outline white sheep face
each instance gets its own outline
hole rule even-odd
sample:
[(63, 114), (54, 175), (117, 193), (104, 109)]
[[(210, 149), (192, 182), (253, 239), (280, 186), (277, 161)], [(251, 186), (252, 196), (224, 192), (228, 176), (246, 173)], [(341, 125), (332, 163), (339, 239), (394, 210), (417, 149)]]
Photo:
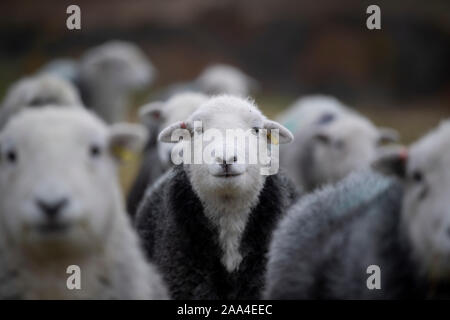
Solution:
[(238, 96), (245, 97), (249, 95), (251, 91), (257, 87), (256, 81), (245, 74), (237, 68), (228, 65), (216, 64), (218, 65), (213, 65), (205, 69), (199, 76), (196, 81), (203, 92), (213, 95), (224, 94), (236, 95)]
[(20, 106), (38, 107), (51, 104), (56, 105), (81, 105), (81, 101), (78, 92), (70, 83), (63, 79), (48, 74), (36, 75), (38, 76), (24, 78), (20, 80), (12, 86), (7, 95), (3, 104), (5, 108), (12, 108)]
[(331, 96), (321, 95), (309, 95), (301, 98), (297, 100), (284, 112), (276, 119), (294, 133), (295, 133), (299, 130), (303, 130), (308, 127), (316, 124), (317, 120), (325, 114), (336, 117), (351, 112), (348, 108), (335, 98)]
[[(250, 149), (250, 143), (255, 143), (260, 139), (267, 139), (267, 135), (263, 137), (259, 131), (274, 129), (279, 129), (279, 143), (286, 143), (292, 141), (292, 136), (288, 130), (277, 123), (267, 119), (251, 101), (232, 96), (221, 96), (212, 98), (206, 102), (196, 111), (192, 114), (186, 122), (179, 122), (163, 130), (160, 135), (160, 141), (171, 141), (171, 134), (178, 128), (187, 128), (193, 133), (192, 145), (195, 163), (186, 165), (192, 184), (198, 193), (232, 197), (236, 196), (243, 197), (247, 192), (260, 189), (264, 181), (264, 177), (261, 173), (261, 164), (259, 160), (253, 162), (249, 152), (257, 152), (258, 145)], [(249, 136), (253, 135), (254, 139), (236, 139), (231, 143), (225, 138), (231, 131), (239, 130)], [(210, 159), (202, 159), (201, 164), (195, 160), (195, 153), (199, 151), (200, 156), (211, 155)], [(199, 150), (195, 146), (201, 145)], [(196, 126), (200, 122), (202, 126)]]
[[(165, 128), (178, 121), (187, 120), (190, 115), (203, 103), (204, 103), (209, 97), (201, 93), (189, 92), (188, 92), (175, 95), (166, 102), (152, 102), (142, 107), (140, 111), (140, 117), (143, 122), (154, 122), (158, 123), (160, 128)], [(161, 163), (165, 168), (169, 168), (172, 164), (171, 158), (171, 154), (174, 147), (173, 143), (158, 141), (157, 144), (157, 151)]]
[(416, 254), (424, 264), (425, 268), (437, 276), (449, 275), (450, 267), (450, 173), (450, 123), (447, 122), (412, 146), (407, 161), (405, 179), (405, 193), (403, 201), (403, 216), (406, 228)]
[(10, 117), (25, 107), (32, 108), (41, 107), (47, 105), (58, 105), (63, 106), (78, 107), (82, 105), (77, 89), (70, 83), (58, 77), (47, 74), (41, 74), (36, 76), (23, 78), (14, 84), (8, 91), (2, 105), (0, 116), (0, 128), (4, 125)]
[(26, 248), (41, 252), (47, 248), (77, 249), (88, 251), (94, 244), (101, 244), (106, 238), (118, 210), (122, 210), (122, 202), (116, 175), (116, 162), (112, 155), (113, 148), (126, 144), (131, 135), (123, 134), (123, 129), (118, 133), (117, 126), (110, 129), (96, 117), (82, 109), (61, 109), (48, 107), (38, 110), (26, 110), (13, 119), (0, 134), (0, 192), (2, 200), (0, 202), (0, 225), (5, 229), (1, 231), (8, 239)]
[(313, 150), (313, 163), (316, 182), (320, 185), (338, 181), (353, 171), (368, 167), (376, 154), (376, 149), (380, 140), (380, 132), (370, 122), (360, 117), (348, 115), (337, 120), (327, 125), (317, 127), (312, 136)]
[(97, 90), (101, 90), (106, 87), (109, 90), (118, 90), (121, 92), (138, 89), (150, 84), (155, 76), (156, 71), (144, 54), (138, 47), (131, 43), (120, 41), (112, 41), (91, 49), (86, 53), (81, 62), (81, 74), (83, 79)]

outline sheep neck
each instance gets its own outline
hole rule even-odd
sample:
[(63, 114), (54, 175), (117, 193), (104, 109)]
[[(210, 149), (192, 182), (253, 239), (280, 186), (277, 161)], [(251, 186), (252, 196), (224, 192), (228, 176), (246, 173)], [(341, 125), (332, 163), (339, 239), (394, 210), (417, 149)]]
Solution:
[(92, 93), (92, 100), (91, 107), (104, 119), (109, 123), (112, 123), (126, 120), (127, 93), (123, 92), (119, 90), (112, 90), (109, 88), (102, 88)]
[(238, 269), (243, 259), (239, 249), (242, 237), (244, 232), (252, 209), (257, 202), (259, 193), (247, 196), (243, 195), (235, 196), (229, 196), (207, 195), (202, 202), (205, 209), (205, 216), (215, 225), (218, 230), (218, 239), (222, 252), (221, 262), (229, 273)]

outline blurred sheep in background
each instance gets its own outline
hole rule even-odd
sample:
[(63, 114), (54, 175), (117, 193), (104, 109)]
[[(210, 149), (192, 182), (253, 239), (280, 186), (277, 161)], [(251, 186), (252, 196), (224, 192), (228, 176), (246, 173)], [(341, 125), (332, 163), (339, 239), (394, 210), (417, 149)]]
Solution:
[(153, 184), (163, 173), (173, 165), (171, 158), (171, 154), (174, 144), (157, 141), (158, 134), (164, 128), (176, 122), (185, 120), (199, 107), (209, 98), (202, 93), (190, 92), (175, 94), (175, 95), (165, 102), (156, 101), (143, 106), (139, 111), (140, 119), (147, 128), (149, 135), (149, 139), (142, 155), (141, 165), (135, 180), (128, 195), (127, 206), (128, 212), (132, 215), (134, 215), (143, 196), (147, 188)]
[(89, 49), (78, 61), (70, 59), (57, 59), (48, 63), (39, 70), (40, 73), (49, 73), (69, 81), (79, 88), (84, 104), (95, 112), (108, 123), (128, 120), (130, 98), (131, 94), (139, 90), (147, 89), (156, 77), (156, 70), (143, 51), (136, 45), (129, 42), (114, 40)]
[(23, 78), (19, 80), (10, 87), (0, 107), (0, 128), (2, 128), (11, 117), (20, 111), (25, 108), (36, 108), (48, 105), (57, 105), (67, 107), (80, 107), (82, 104), (78, 91), (71, 83), (63, 79), (47, 74), (40, 74)]
[(307, 191), (311, 191), (328, 183), (334, 183), (345, 177), (351, 172), (369, 167), (379, 150), (387, 143), (397, 142), (399, 136), (393, 129), (377, 128), (371, 121), (344, 105), (335, 98), (322, 96), (312, 96), (300, 99), (282, 118), (286, 119), (284, 123), (290, 123), (296, 133), (293, 146), (280, 149), (280, 165), (285, 168), (297, 185)]
[(223, 64), (215, 64), (208, 66), (192, 81), (183, 83), (177, 83), (169, 86), (160, 96), (161, 99), (165, 99), (169, 98), (175, 94), (183, 92), (200, 92), (209, 95), (213, 95), (228, 94), (246, 97), (257, 92), (259, 88), (258, 82), (234, 66)]
[(87, 106), (93, 110), (108, 123), (112, 123), (126, 120), (130, 94), (137, 89), (143, 89), (150, 85), (156, 76), (156, 71), (152, 64), (139, 47), (132, 43), (121, 41), (111, 41), (91, 49), (86, 52), (80, 60), (80, 81), (82, 94)]
[[(410, 147), (408, 152), (407, 148), (392, 148), (374, 161), (373, 168), (389, 177), (369, 171), (355, 173), (335, 186), (328, 186), (300, 200), (292, 207), (275, 232), (270, 250), (267, 277), (266, 298), (273, 299), (450, 299), (450, 217), (448, 193), (450, 189), (450, 121), (447, 120)], [(371, 291), (368, 286), (369, 279), (368, 266), (379, 267), (380, 287)]]

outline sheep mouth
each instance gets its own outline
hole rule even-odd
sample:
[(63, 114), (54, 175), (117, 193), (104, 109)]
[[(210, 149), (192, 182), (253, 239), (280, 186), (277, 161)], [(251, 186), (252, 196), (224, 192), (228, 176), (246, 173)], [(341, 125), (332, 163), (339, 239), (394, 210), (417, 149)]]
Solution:
[(67, 231), (69, 229), (70, 225), (66, 223), (52, 222), (46, 222), (48, 223), (41, 224), (36, 227), (37, 231), (38, 231), (43, 234), (50, 234), (63, 233)]
[(221, 178), (231, 178), (239, 176), (243, 174), (243, 172), (223, 172), (215, 174), (213, 176)]

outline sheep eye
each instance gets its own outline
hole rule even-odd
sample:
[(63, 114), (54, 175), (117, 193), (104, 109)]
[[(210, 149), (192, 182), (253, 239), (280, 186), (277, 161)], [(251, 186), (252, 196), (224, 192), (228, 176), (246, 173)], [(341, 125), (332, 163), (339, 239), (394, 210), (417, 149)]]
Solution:
[(90, 148), (90, 155), (95, 158), (95, 157), (99, 157), (101, 154), (101, 148), (97, 145), (92, 145)]
[(18, 158), (16, 151), (12, 150), (8, 150), (10, 151), (7, 151), (6, 156), (6, 160), (10, 163), (16, 163)]
[(421, 172), (417, 170), (412, 173), (411, 177), (413, 181), (418, 183), (422, 182), (424, 178), (422, 172)]
[(323, 134), (319, 134), (315, 136), (315, 139), (321, 143), (327, 145), (330, 143), (330, 139), (327, 135)]
[(258, 134), (260, 129), (258, 127), (254, 127), (252, 128), (255, 133)]

